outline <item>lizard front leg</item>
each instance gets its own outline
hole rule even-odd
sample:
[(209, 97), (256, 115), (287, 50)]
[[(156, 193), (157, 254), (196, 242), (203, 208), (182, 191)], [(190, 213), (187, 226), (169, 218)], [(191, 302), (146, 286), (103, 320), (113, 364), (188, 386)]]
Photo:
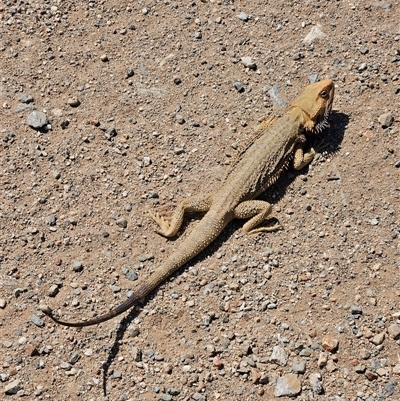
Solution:
[(242, 230), (245, 234), (254, 234), (262, 232), (266, 232), (275, 231), (281, 228), (279, 224), (272, 226), (263, 226), (259, 227), (259, 225), (263, 223), (271, 213), (272, 209), (272, 205), (266, 201), (256, 200), (249, 200), (241, 203), (235, 208), (234, 213), (234, 218), (243, 219), (251, 218), (243, 225)]
[(311, 163), (317, 153), (321, 153), (328, 145), (322, 140), (311, 148), (308, 152), (304, 152), (304, 140), (296, 144), (294, 151), (293, 164), (293, 168), (296, 170), (300, 170), (310, 163)]
[(159, 229), (156, 230), (156, 232), (163, 236), (167, 237), (171, 237), (175, 236), (178, 232), (183, 222), (184, 214), (188, 212), (206, 212), (210, 209), (212, 201), (212, 193), (207, 193), (205, 194), (201, 194), (187, 198), (180, 203), (178, 205), (175, 209), (171, 218), (170, 221), (165, 220), (158, 212), (154, 213), (150, 211), (149, 212), (150, 217), (159, 225)]

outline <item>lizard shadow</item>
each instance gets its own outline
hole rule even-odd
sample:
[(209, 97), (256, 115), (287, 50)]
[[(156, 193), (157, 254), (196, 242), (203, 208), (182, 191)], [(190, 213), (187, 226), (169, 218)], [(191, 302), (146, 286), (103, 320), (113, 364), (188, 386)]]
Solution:
[[(324, 142), (329, 143), (329, 147), (324, 151), (324, 155), (334, 155), (339, 151), (342, 140), (349, 121), (348, 115), (332, 111), (330, 119), (332, 122), (330, 127), (326, 128), (320, 138), (324, 140)], [(116, 333), (114, 342), (108, 354), (107, 360), (102, 364), (103, 376), (103, 382), (102, 384), (104, 396), (107, 396), (107, 379), (111, 365), (118, 353), (127, 328), (132, 321), (137, 317), (139, 312), (134, 307), (121, 321)], [(305, 167), (302, 171), (296, 172), (283, 173), (276, 183), (271, 186), (267, 190), (260, 198), (273, 204), (282, 199), (290, 185), (298, 175), (303, 173), (309, 167)], [(209, 247), (191, 260), (190, 264), (194, 265), (199, 262), (204, 260), (207, 256), (214, 253), (224, 243), (228, 241), (230, 237), (242, 227), (244, 221), (234, 220)], [(187, 268), (187, 264), (172, 275), (177, 277)], [(144, 303), (153, 298), (157, 290), (147, 297)], [(183, 231), (188, 224), (188, 219), (185, 219)], [(197, 217), (202, 217), (199, 213), (191, 215)]]
[(105, 398), (107, 395), (107, 379), (109, 372), (110, 367), (115, 358), (119, 352), (120, 346), (121, 343), (127, 328), (132, 321), (136, 318), (139, 312), (134, 306), (129, 312), (121, 321), (116, 333), (115, 339), (113, 344), (108, 354), (107, 360), (102, 364), (102, 384), (103, 394)]

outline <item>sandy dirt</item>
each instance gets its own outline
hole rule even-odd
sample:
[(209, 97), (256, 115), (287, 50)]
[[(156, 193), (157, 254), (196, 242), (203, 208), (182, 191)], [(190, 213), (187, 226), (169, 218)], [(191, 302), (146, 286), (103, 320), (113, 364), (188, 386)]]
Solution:
[[(220, 0), (164, 1), (29, 1), (0, 1), (0, 398), (32, 400), (268, 400), (279, 399), (346, 401), (399, 400), (400, 350), (400, 136), (400, 4), (394, 1), (224, 1)], [(137, 281), (151, 273), (197, 224), (201, 216), (189, 217), (177, 239), (168, 240), (156, 234), (148, 210), (169, 213), (184, 197), (217, 188), (236, 152), (250, 140), (259, 120), (281, 114), (310, 81), (328, 78), (335, 80), (336, 92), (329, 128), (320, 135), (329, 146), (302, 172), (287, 171), (263, 197), (274, 204), (274, 215), (284, 229), (251, 237), (242, 234), (240, 221), (233, 221), (214, 244), (181, 269), (129, 313), (97, 326), (79, 329), (57, 326), (40, 309), (45, 303), (67, 320), (84, 320), (107, 311), (131, 295)]]

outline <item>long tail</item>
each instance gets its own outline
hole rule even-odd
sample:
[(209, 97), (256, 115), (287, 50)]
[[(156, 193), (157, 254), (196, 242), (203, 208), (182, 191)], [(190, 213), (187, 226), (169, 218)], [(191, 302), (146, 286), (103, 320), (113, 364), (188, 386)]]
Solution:
[[(100, 316), (88, 321), (76, 322), (68, 322), (60, 320), (53, 315), (52, 311), (44, 311), (45, 314), (58, 324), (71, 327), (82, 327), (86, 326), (95, 325), (111, 319), (121, 314), (126, 311), (132, 307), (142, 298), (148, 294), (154, 289), (150, 286), (148, 282), (145, 282), (139, 286), (133, 295), (132, 295), (122, 303), (118, 306), (103, 315)], [(152, 280), (151, 279), (151, 275), (148, 281)]]
[(215, 213), (210, 211), (203, 218), (189, 236), (183, 242), (178, 249), (147, 278), (141, 282), (132, 295), (122, 303), (107, 313), (91, 320), (78, 322), (68, 322), (60, 320), (53, 315), (51, 311), (44, 311), (52, 320), (61, 325), (72, 327), (81, 327), (99, 324), (115, 317), (123, 313), (135, 305), (141, 299), (150, 293), (177, 270), (211, 244), (219, 235), (227, 224), (223, 216), (217, 217)]

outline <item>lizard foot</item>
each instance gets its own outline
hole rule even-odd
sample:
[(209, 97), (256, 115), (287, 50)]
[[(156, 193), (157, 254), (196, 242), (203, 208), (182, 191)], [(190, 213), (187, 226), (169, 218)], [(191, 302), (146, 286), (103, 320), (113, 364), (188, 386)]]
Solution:
[[(246, 233), (247, 234), (251, 235), (258, 234), (264, 232), (271, 232), (283, 229), (283, 226), (274, 218), (267, 220), (266, 224), (268, 225), (262, 225), (255, 228)], [(271, 223), (271, 224), (269, 224), (267, 223)], [(272, 224), (272, 223), (276, 223), (274, 224)]]
[(158, 212), (154, 213), (150, 211), (149, 210), (149, 214), (152, 219), (158, 224), (159, 228), (154, 230), (156, 233), (162, 235), (163, 237), (170, 238), (175, 236), (179, 230), (180, 224), (173, 226), (172, 227), (171, 223), (164, 219), (164, 217), (159, 213)]
[(159, 229), (154, 230), (161, 235), (165, 236), (169, 236), (168, 235), (170, 229), (170, 225), (169, 222), (164, 219), (158, 212), (154, 213), (150, 211), (149, 210), (149, 214), (152, 219), (158, 224), (159, 228)]

